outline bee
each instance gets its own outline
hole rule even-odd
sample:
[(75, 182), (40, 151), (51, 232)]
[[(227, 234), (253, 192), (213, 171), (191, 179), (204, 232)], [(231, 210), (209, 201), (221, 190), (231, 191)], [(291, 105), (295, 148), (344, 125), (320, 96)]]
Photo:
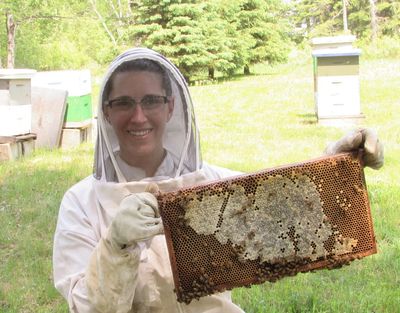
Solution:
[(192, 260), (193, 265), (194, 264), (198, 262), (199, 260), (199, 258), (195, 256)]
[(354, 189), (356, 193), (362, 193), (363, 191), (364, 190), (357, 185), (354, 185), (353, 188)]
[(241, 207), (237, 209), (232, 212), (231, 217), (235, 217), (234, 216), (243, 214), (246, 210), (246, 206), (245, 205), (241, 206)]

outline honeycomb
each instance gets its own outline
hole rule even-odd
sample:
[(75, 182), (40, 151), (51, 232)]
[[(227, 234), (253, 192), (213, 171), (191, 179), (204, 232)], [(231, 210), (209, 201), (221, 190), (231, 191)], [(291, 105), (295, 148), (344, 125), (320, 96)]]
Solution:
[(204, 296), (238, 287), (262, 283), (266, 281), (274, 282), (281, 278), (312, 270), (326, 268), (332, 269), (377, 252), (363, 168), (358, 153), (345, 153), (235, 177), (159, 195), (158, 199), (164, 226), (178, 301), (186, 303)]

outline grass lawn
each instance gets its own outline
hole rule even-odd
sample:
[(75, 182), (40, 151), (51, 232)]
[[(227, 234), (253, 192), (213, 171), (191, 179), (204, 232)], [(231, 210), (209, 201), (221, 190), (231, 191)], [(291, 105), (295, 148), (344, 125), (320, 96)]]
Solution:
[[(247, 312), (380, 312), (395, 313), (400, 311), (400, 183), (398, 178), (400, 167), (398, 160), (400, 156), (400, 60), (369, 60), (364, 62), (361, 57), (360, 73), (362, 110), (366, 117), (360, 125), (375, 128), (385, 145), (385, 166), (379, 171), (365, 169), (379, 252), (339, 270), (322, 270), (248, 288), (238, 288), (233, 291), (233, 299)], [(309, 55), (299, 57), (300, 61), (274, 67), (260, 65), (253, 69), (254, 74), (210, 85), (190, 87), (200, 128), (203, 159), (210, 163), (247, 172), (303, 160), (320, 156), (327, 143), (338, 138), (346, 132), (346, 128), (323, 127), (317, 124), (314, 111), (312, 67)], [(66, 303), (53, 287), (51, 258), (53, 237), (59, 205), (63, 194), (69, 186), (91, 173), (93, 149), (93, 144), (84, 144), (78, 148), (68, 151), (56, 150), (52, 151), (38, 150), (31, 156), (14, 162), (0, 163), (0, 312), (68, 312)]]

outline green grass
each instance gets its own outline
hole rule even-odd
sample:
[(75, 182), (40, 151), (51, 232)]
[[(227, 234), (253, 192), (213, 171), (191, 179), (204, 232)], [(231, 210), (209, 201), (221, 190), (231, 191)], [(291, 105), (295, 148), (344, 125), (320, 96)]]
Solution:
[[(400, 153), (400, 60), (371, 60), (365, 61), (361, 60), (360, 70), (362, 111), (366, 116), (361, 125), (375, 128), (385, 145), (386, 165), (379, 171), (366, 169), (366, 177), (379, 252), (338, 270), (323, 270), (283, 279), (273, 284), (267, 283), (249, 288), (238, 288), (233, 291), (233, 299), (247, 312), (354, 312), (395, 313), (400, 311), (400, 183), (398, 178)], [(200, 131), (203, 157), (207, 162), (247, 172), (303, 160), (320, 156), (327, 143), (340, 137), (348, 129), (319, 126), (316, 122), (314, 111), (312, 67), (310, 57), (300, 55), (297, 62), (273, 67), (260, 65), (254, 68), (251, 76), (238, 76), (231, 80), (211, 85), (191, 87)], [(32, 156), (14, 162), (0, 163), (0, 312), (67, 312), (67, 305), (53, 287), (51, 261), (53, 236), (60, 202), (63, 194), (69, 186), (91, 173), (93, 149), (92, 145), (86, 144), (71, 151), (56, 150), (52, 151), (38, 150)]]
[(67, 312), (67, 307), (63, 300), (53, 286), (51, 257), (52, 253), (52, 240), (57, 218), (58, 209), (62, 197), (67, 188), (91, 172), (92, 147), (88, 145), (82, 145), (79, 149), (66, 152), (60, 150), (48, 151), (43, 150), (35, 152), (33, 156), (14, 162), (1, 163), (0, 169), (0, 312)]

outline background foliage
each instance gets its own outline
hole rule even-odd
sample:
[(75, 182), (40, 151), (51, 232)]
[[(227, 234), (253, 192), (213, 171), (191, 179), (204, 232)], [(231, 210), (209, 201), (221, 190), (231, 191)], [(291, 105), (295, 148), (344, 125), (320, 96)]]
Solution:
[(395, 0), (346, 0), (342, 1), (330, 0), (301, 0), (295, 2), (293, 6), (291, 7), (294, 13), (294, 20), (297, 26), (303, 25), (303, 35), (310, 37), (324, 35), (331, 35), (335, 34), (343, 29), (343, 21), (342, 17), (343, 9), (343, 2), (347, 3), (347, 10), (349, 30), (359, 38), (369, 37), (371, 34), (371, 2), (374, 2), (376, 9), (376, 14), (378, 21), (378, 31), (381, 36), (400, 36), (400, 2)]
[[(324, 0), (279, 1), (275, 0), (181, 0), (0, 0), (0, 60), (4, 66), (7, 55), (5, 17), (7, 12), (12, 13), (17, 24), (16, 43), (16, 67), (34, 68), (38, 70), (91, 68), (93, 74), (93, 90), (99, 90), (97, 73), (119, 52), (133, 46), (146, 45), (163, 52), (177, 63), (192, 80), (216, 76), (217, 83), (191, 87), (201, 134), (203, 157), (208, 162), (246, 172), (320, 156), (328, 140), (339, 138), (345, 130), (317, 125), (314, 112), (312, 68), (308, 41), (311, 37), (343, 34), (342, 1)], [(399, 2), (386, 0), (347, 0), (349, 30), (356, 35), (363, 50), (360, 66), (361, 102), (366, 118), (362, 124), (377, 129), (386, 147), (384, 168), (377, 172), (365, 169), (379, 253), (354, 263), (340, 270), (302, 274), (274, 283), (233, 290), (233, 300), (248, 312), (364, 312), (389, 313), (398, 312), (400, 305), (400, 200), (398, 175), (400, 154), (399, 99), (398, 95), (400, 59)], [(52, 150), (37, 150), (32, 156), (0, 165), (0, 312), (68, 312), (67, 303), (53, 287), (51, 258), (53, 237), (60, 201), (66, 189), (92, 172), (93, 144), (87, 144), (70, 151)], [(377, 9), (378, 39), (372, 42), (370, 8), (371, 1), (375, 3)], [(239, 75), (247, 68), (253, 75)]]
[[(400, 186), (399, 174), (400, 142), (400, 100), (398, 91), (400, 60), (367, 60), (360, 58), (360, 91), (362, 111), (365, 115), (361, 125), (375, 128), (385, 146), (385, 166), (378, 171), (365, 168), (365, 172), (379, 253), (354, 262), (344, 268), (330, 271), (325, 270), (288, 277), (277, 282), (233, 290), (233, 300), (248, 313), (354, 313), (398, 313), (400, 306)], [(200, 132), (203, 159), (209, 163), (241, 171), (248, 172), (304, 160), (320, 156), (327, 143), (340, 137), (347, 130), (343, 128), (323, 127), (316, 122), (313, 94), (313, 73), (310, 55), (301, 53), (291, 56), (287, 64), (272, 65), (264, 64), (254, 66), (253, 75), (247, 76), (242, 75), (219, 83), (190, 87)], [(65, 191), (71, 186), (92, 172), (93, 152), (93, 143), (88, 143), (71, 150), (37, 150), (30, 156), (17, 161), (0, 163), (0, 313), (68, 313), (67, 303), (54, 287), (52, 276), (52, 243), (60, 202)]]
[[(94, 69), (104, 66), (119, 52), (133, 46), (147, 46), (163, 53), (177, 64), (188, 80), (195, 80), (200, 77), (231, 76), (239, 72), (249, 73), (251, 65), (262, 62), (276, 63), (286, 61), (290, 51), (294, 45), (306, 45), (311, 37), (332, 35), (343, 33), (343, 1), (325, 0), (301, 0), (293, 1), (271, 0), (70, 0), (2, 0), (0, 4), (0, 64), (5, 64), (7, 54), (6, 13), (12, 13), (17, 25), (16, 36), (16, 67), (24, 67), (42, 70), (80, 68), (84, 67)], [(387, 53), (387, 46), (392, 57), (399, 56), (400, 20), (400, 2), (392, 0), (346, 0), (349, 30), (358, 37), (361, 45), (368, 48), (369, 54)], [(378, 28), (378, 40), (370, 48), (371, 30), (370, 2), (375, 3)]]

